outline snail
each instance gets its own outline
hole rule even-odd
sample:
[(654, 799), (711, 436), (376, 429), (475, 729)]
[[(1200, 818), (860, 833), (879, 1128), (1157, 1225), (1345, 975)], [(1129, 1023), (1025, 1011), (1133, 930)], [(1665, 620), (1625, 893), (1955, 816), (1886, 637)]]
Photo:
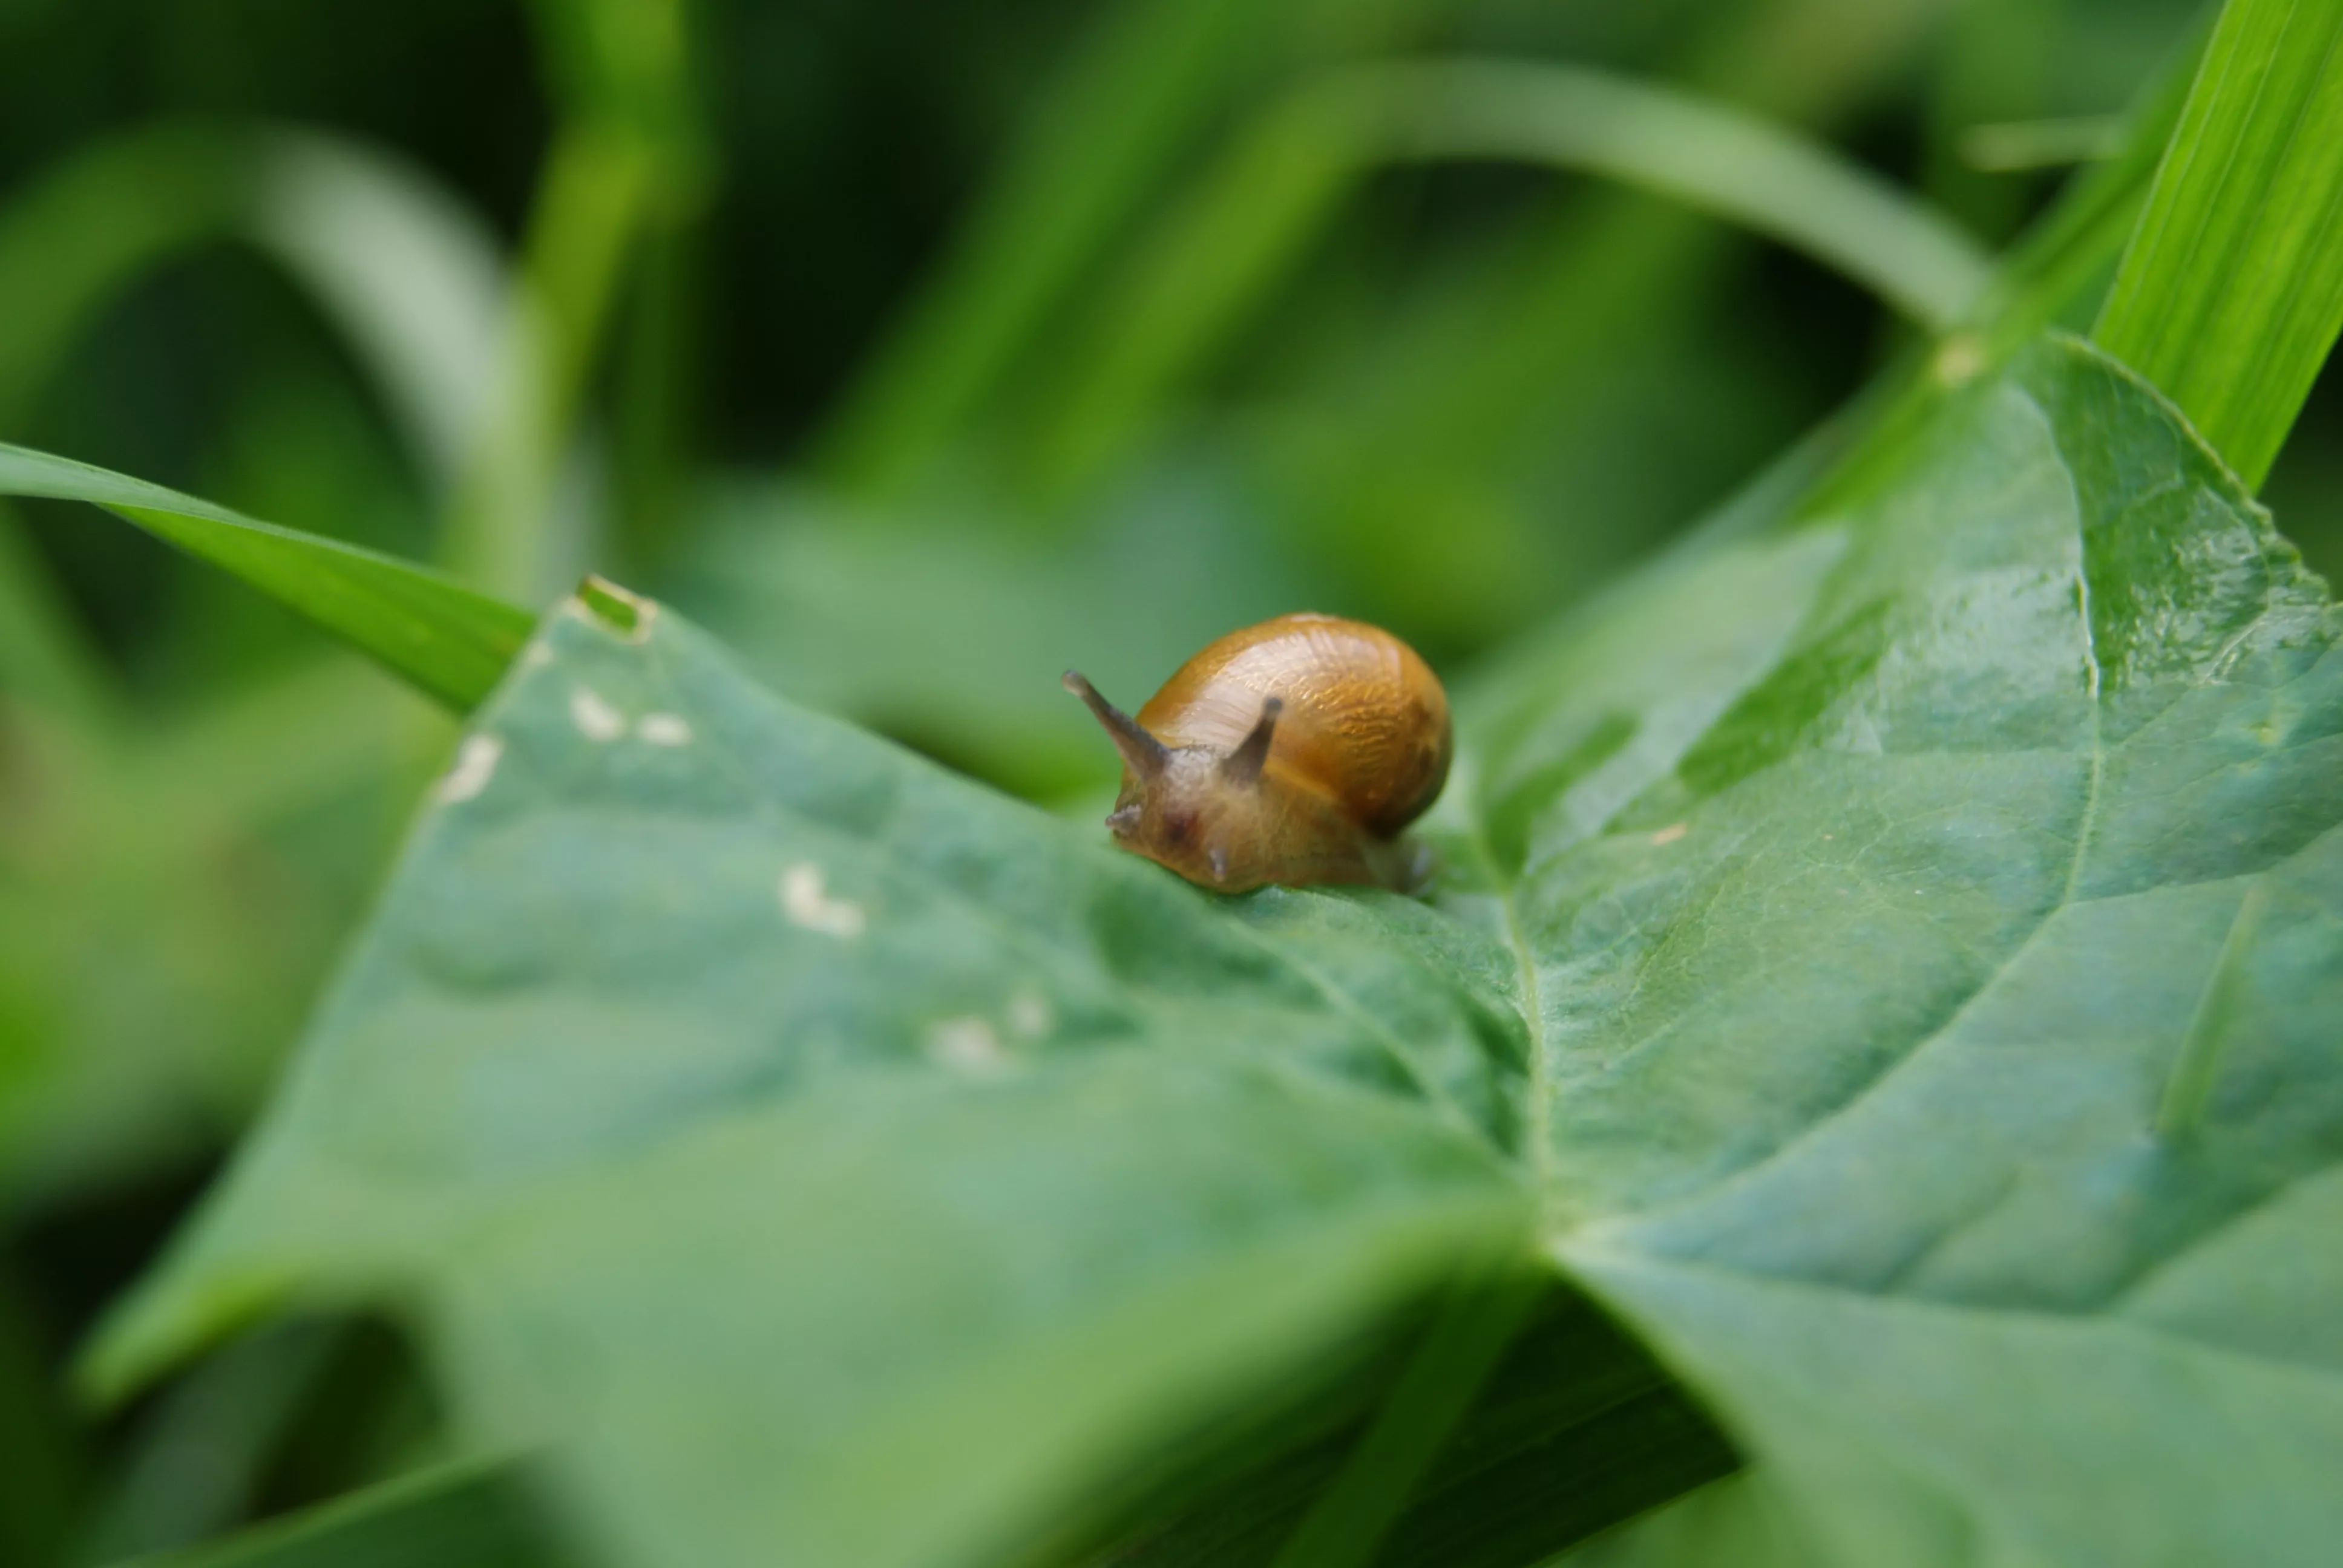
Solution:
[(1443, 785), (1451, 761), (1452, 725), (1445, 692), (1425, 661), (1395, 636), (1361, 621), (1296, 612), (1232, 632), (1195, 654), (1133, 717), (1110, 704), (1085, 678), (1070, 669), (1062, 684), (1087, 705), (1116, 745), (1126, 766), (1116, 807), (1105, 821), (1118, 844), (1208, 888), (1232, 893), (1269, 883), (1411, 883), (1419, 869), (1399, 833), (1431, 805)]

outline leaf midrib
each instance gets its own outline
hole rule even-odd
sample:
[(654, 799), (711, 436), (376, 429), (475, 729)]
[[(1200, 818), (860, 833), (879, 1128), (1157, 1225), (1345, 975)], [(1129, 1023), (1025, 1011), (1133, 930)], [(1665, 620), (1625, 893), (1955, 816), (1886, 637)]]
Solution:
[[(1701, 1204), (1756, 1179), (1855, 1111), (1944, 1039), (1977, 1003), (1997, 987), (2065, 912), (2097, 900), (2082, 894), (2083, 878), (2099, 810), (2107, 752), (2104, 736), (2104, 688), (2092, 612), (2084, 510), (2073, 467), (2055, 437), (2056, 424), (2037, 395), (2027, 389), (2022, 395), (2051, 437), (2066, 487), (2077, 546), (2075, 589), (2088, 713), (2088, 773), (2068, 871), (2061, 894), (1947, 1015), (1844, 1100), (1765, 1155), (1688, 1194), (1633, 1212), (1633, 1221), (1646, 1220)], [(1532, 1142), (1527, 1156), (1542, 1216), (1541, 1232), (1555, 1249), (1586, 1227), (1624, 1221), (1632, 1216), (1618, 1212), (1591, 1221), (1568, 1219), (1554, 1190), (1555, 1171), (1550, 1138), (1553, 1079), (1535, 958), (1522, 929), (1515, 879), (1504, 876), (1493, 855), (1480, 812), (1470, 813), (1470, 840), (1503, 910), (1507, 937), (1521, 974), (1521, 999), (1533, 1053), (1528, 1091), (1534, 1098), (1523, 1121)], [(2234, 492), (2227, 497), (2249, 516), (2258, 511), (2229, 471), (2175, 409), (2175, 422)], [(2225, 646), (2211, 668), (2218, 668), (2277, 609), (2278, 577), (2266, 578), (2262, 608)], [(2337, 829), (2330, 826), (2270, 865), (2229, 879), (2247, 890)], [(2181, 482), (2176, 480), (2125, 500), (2127, 512)], [(2249, 1212), (2289, 1188), (2300, 1176), (2281, 1183), (2242, 1212)], [(2235, 1214), (2190, 1241), (2191, 1250), (2235, 1221)], [(2152, 386), (2111, 359), (2119, 374), (2153, 393)], [(1616, 809), (1593, 829), (1598, 835), (1618, 818)], [(2214, 678), (2191, 680), (2197, 686), (2228, 683)], [(1604, 1063), (1604, 1073), (1615, 1069), (1623, 1056)], [(1629, 1056), (1657, 1034), (1629, 1048)], [(2218, 967), (2202, 984), (2213, 984)]]

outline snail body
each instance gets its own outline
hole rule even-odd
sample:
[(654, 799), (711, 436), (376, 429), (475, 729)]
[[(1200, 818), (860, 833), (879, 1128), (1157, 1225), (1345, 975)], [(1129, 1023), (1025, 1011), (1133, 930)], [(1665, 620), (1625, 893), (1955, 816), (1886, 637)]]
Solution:
[(1132, 717), (1109, 704), (1081, 675), (1068, 671), (1064, 684), (1091, 708), (1124, 758), (1123, 786), (1107, 823), (1117, 843), (1206, 887), (1231, 893), (1269, 883), (1405, 883), (1413, 858), (1398, 837), (1434, 800), (1446, 779), (1453, 742), (1444, 690), (1425, 662), (1395, 636), (1363, 622), (1298, 612), (1229, 633), (1195, 655)]

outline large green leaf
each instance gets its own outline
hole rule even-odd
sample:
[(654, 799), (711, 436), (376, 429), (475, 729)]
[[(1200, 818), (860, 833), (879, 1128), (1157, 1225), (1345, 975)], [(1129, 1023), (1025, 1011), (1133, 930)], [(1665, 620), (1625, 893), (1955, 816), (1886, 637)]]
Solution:
[[(647, 606), (624, 633), (575, 605), (551, 618), (463, 748), (276, 1116), (156, 1290), (117, 1327), (100, 1366), (112, 1383), (290, 1293), (328, 1299), (388, 1284), (422, 1294), (473, 1430), (501, 1443), (558, 1439), (572, 1496), (645, 1557), (706, 1562), (928, 1562), (956, 1541), (1013, 1542), (1077, 1500), (1076, 1483), (1134, 1465), (1272, 1377), (1304, 1370), (1451, 1269), (1523, 1248), (1528, 1205), (1496, 1147), (1511, 1135), (1523, 1038), (1500, 951), (1406, 900), (1269, 897), (1232, 921), (1214, 900), (1033, 811), (763, 693), (689, 627)], [(924, 1475), (915, 1507), (897, 1495), (906, 1463)]]
[[(2342, 668), (2336, 612), (2242, 489), (2152, 390), (2087, 346), (2057, 339), (1973, 382), (1797, 528), (1675, 557), (1461, 695), (1466, 754), (1435, 829), (1451, 868), (1434, 909), (1384, 895), (1272, 891), (1222, 901), (752, 686), (694, 630), (649, 608), (622, 633), (574, 605), (550, 618), (470, 735), (272, 1117), (166, 1269), (113, 1326), (96, 1371), (116, 1386), (263, 1310), (385, 1293), (413, 1302), (468, 1428), (485, 1442), (547, 1446), (560, 1504), (631, 1562), (988, 1562), (1074, 1543), (1135, 1476), (1179, 1469), (1239, 1407), (1279, 1404), (1378, 1340), (1361, 1333), (1433, 1281), (1502, 1260), (1538, 1211), (1546, 1258), (1600, 1295), (1723, 1420), (1757, 1467), (1677, 1532), (1680, 1552), (1825, 1563), (2320, 1561), (2343, 1516), (2319, 1464), (2343, 1443), (2343, 1346), (2332, 1330), (2342, 1125)], [(1562, 1357), (1514, 1356), (1393, 1542), (1413, 1561), (1518, 1561), (1715, 1473), (1715, 1438), (1661, 1412), (1643, 1358), (1595, 1334)], [(1322, 1422), (1316, 1454), (1229, 1485), (1148, 1537), (1162, 1561), (1264, 1561), (1347, 1461)], [(1637, 1457), (1592, 1501), (1538, 1468), (1601, 1452), (1597, 1432)], [(1502, 1539), (1507, 1499), (1550, 1518)]]
[[(1483, 797), (1538, 999), (1544, 1161), (1558, 1257), (1628, 1315), (1716, 1406), (1833, 1562), (2323, 1561), (2343, 1521), (2328, 1463), (2343, 1442), (2343, 1342), (2334, 1336), (2343, 1060), (2331, 1024), (2343, 1006), (2343, 670), (2335, 610), (2242, 489), (2145, 385), (2078, 345), (2049, 344), (1951, 407), (1893, 478), (1778, 540), (1701, 562), (1579, 638), (1525, 684), (1483, 766)], [(1626, 639), (1666, 626), (1664, 650), (1635, 658)]]

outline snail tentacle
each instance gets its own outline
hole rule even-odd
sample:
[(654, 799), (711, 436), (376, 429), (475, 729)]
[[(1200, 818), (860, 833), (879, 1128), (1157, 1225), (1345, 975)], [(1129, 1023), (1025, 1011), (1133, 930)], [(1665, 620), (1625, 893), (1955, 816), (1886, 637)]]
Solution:
[(1221, 762), (1220, 770), (1223, 778), (1239, 786), (1249, 786), (1258, 782), (1270, 752), (1276, 726), (1283, 707), (1281, 698), (1271, 696), (1264, 699), (1259, 721), (1243, 741)]
[(1069, 668), (1061, 678), (1063, 688), (1082, 700), (1111, 736), (1127, 765), (1141, 779), (1152, 779), (1161, 774), (1169, 761), (1168, 749), (1132, 718), (1104, 699), (1086, 678)]

